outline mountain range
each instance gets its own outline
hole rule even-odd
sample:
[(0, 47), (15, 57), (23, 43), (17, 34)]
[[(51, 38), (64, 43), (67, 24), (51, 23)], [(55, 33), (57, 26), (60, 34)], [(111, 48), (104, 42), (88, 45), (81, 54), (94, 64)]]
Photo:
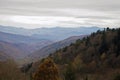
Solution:
[(36, 50), (41, 48), (49, 44), (54, 43), (52, 41), (48, 40), (43, 40), (34, 38), (27, 36), (20, 35), (16, 34), (7, 33), (3, 32), (0, 32), (0, 51), (1, 51), (5, 53), (12, 58), (16, 60), (17, 59), (22, 58), (27, 55), (35, 51)]
[(88, 27), (70, 28), (65, 28), (59, 27), (51, 28), (47, 28), (29, 29), (19, 28), (7, 26), (0, 26), (0, 46), (1, 56), (4, 52), (8, 59), (8, 57), (10, 57), (16, 60), (23, 59), (23, 58), (35, 61), (40, 59), (54, 52), (58, 49), (62, 48), (71, 44), (72, 43), (74, 43), (77, 39), (81, 39), (86, 36), (93, 32), (98, 31), (96, 30), (101, 30), (104, 28), (94, 27)]
[(94, 27), (96, 26), (90, 27), (85, 27), (71, 28), (56, 27), (50, 28), (43, 28), (29, 29), (19, 28), (7, 26), (0, 26), (0, 31), (3, 32), (15, 34), (27, 36), (33, 37), (39, 39), (45, 39), (53, 41), (59, 41), (67, 38), (73, 36), (86, 35), (91, 33), (92, 32), (99, 30), (100, 29), (101, 30), (104, 28)]

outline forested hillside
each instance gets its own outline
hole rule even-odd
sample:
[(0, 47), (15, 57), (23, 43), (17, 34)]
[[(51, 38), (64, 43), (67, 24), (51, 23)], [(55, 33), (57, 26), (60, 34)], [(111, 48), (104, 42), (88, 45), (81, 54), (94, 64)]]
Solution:
[(20, 71), (17, 65), (14, 61), (9, 59), (9, 60), (4, 61), (0, 61), (0, 80), (29, 80), (29, 76), (26, 75)]
[(120, 80), (120, 28), (116, 29), (111, 29), (107, 28), (102, 31), (98, 30), (96, 33), (92, 33), (89, 37), (84, 38), (81, 40), (77, 40), (76, 43), (72, 44), (71, 45), (58, 50), (54, 53), (49, 56), (49, 57), (53, 58), (54, 62), (59, 65), (60, 71), (62, 75), (62, 77), (66, 80), (83, 80), (81, 79), (88, 80)]

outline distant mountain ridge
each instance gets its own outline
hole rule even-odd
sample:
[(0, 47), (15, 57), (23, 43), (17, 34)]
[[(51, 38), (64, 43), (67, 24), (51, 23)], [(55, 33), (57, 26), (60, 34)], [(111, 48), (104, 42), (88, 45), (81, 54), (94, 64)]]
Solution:
[(53, 43), (53, 42), (49, 40), (45, 40), (33, 38), (28, 36), (19, 35), (17, 34), (13, 34), (2, 32), (0, 32), (0, 51), (4, 52), (5, 55), (9, 56), (14, 59), (16, 60), (17, 59), (23, 58), (25, 56), (35, 51), (36, 50), (41, 48), (49, 44)]
[(84, 35), (91, 34), (89, 33), (94, 32), (100, 29), (101, 30), (104, 28), (94, 27), (96, 26), (90, 27), (85, 27), (71, 28), (56, 27), (50, 28), (44, 28), (30, 29), (19, 28), (7, 26), (0, 26), (0, 31), (8, 33), (17, 34), (27, 36), (33, 37), (39, 39), (45, 39), (55, 41), (59, 41), (67, 38), (71, 36), (75, 36)]
[(3, 41), (4, 41), (12, 43), (28, 43), (39, 42), (43, 40), (41, 39), (42, 40), (34, 38), (27, 36), (20, 35), (16, 34), (7, 33), (3, 32), (0, 32), (0, 40)]
[(23, 35), (27, 35), (25, 34), (29, 35), (30, 34), (28, 29), (20, 28), (8, 26), (4, 26), (0, 25), (0, 31), (2, 32), (14, 34)]

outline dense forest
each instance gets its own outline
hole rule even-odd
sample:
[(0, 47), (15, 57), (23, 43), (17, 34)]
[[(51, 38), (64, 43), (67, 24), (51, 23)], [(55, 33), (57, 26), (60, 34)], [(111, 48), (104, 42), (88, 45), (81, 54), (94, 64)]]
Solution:
[(78, 39), (75, 43), (71, 43), (70, 45), (58, 50), (47, 57), (39, 61), (33, 63), (27, 64), (22, 67), (18, 67), (14, 61), (13, 60), (9, 60), (2, 62), (0, 62), (0, 80), (120, 80), (120, 37), (120, 28), (114, 29), (107, 28), (103, 30), (98, 30), (98, 31), (82, 39)]
[(71, 45), (58, 50), (54, 53), (49, 55), (49, 57), (51, 57), (58, 66), (59, 64), (60, 71), (62, 75), (63, 79), (68, 80), (103, 80), (120, 80), (120, 28), (116, 29), (111, 29), (107, 28), (102, 31), (98, 30), (96, 33), (92, 33), (90, 36), (86, 37), (81, 40), (77, 40), (76, 43), (72, 44)]

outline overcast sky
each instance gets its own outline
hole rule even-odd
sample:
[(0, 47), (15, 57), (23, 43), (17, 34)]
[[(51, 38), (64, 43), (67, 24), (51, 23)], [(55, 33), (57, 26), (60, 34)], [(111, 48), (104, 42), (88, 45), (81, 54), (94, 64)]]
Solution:
[(87, 26), (91, 26), (110, 27), (119, 27), (120, 25), (120, 0), (0, 0), (0, 25), (11, 26), (18, 27), (31, 28), (50, 27), (54, 27), (58, 26), (65, 27), (74, 27)]

